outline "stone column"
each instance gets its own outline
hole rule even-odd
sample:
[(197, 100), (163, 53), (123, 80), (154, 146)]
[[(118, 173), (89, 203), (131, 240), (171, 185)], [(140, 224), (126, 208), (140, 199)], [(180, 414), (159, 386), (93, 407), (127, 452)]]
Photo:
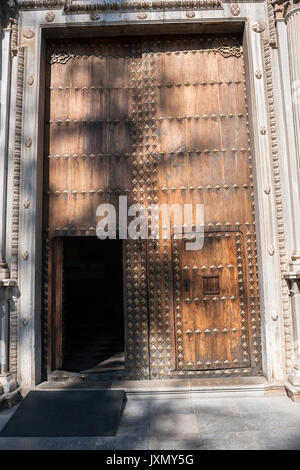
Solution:
[(294, 357), (294, 365), (288, 377), (289, 383), (287, 386), (288, 391), (293, 399), (300, 399), (300, 272), (286, 274), (286, 279), (289, 285), (291, 300), (292, 311), (293, 319), (293, 335)]
[(0, 80), (1, 85), (0, 92), (0, 189), (1, 187), (0, 196), (0, 280), (7, 279), (11, 276), (6, 261), (5, 238), (6, 240), (6, 212), (7, 190), (7, 167), (8, 145), (9, 104), (10, 102), (10, 73), (11, 69), (10, 50), (10, 44), (11, 28), (2, 28), (0, 23), (0, 32), (1, 36), (0, 47)]
[(294, 235), (293, 246), (289, 261), (289, 271), (285, 275), (285, 279), (288, 284), (290, 292), (293, 326), (293, 335), (294, 365), (289, 375), (286, 387), (288, 392), (292, 399), (300, 399), (300, 229), (299, 231), (300, 223), (299, 203), (300, 193), (300, 0), (272, 0), (276, 19), (284, 21), (286, 25), (288, 54), (290, 80), (282, 85), (290, 87), (292, 119), (294, 130), (294, 154), (289, 154), (289, 162), (292, 168), (292, 176), (297, 172), (298, 177), (290, 181), (290, 185), (294, 186), (290, 188), (291, 198), (291, 209)]
[(6, 260), (6, 244), (7, 196), (7, 168), (8, 152), (9, 130), (11, 87), (11, 21), (9, 18), (12, 11), (12, 6), (15, 0), (8, 0), (1, 3), (0, 8), (0, 116), (0, 408), (3, 406), (12, 406), (19, 397), (19, 392), (15, 378), (10, 372), (10, 311), (16, 288), (16, 281), (10, 279), (10, 272)]
[(296, 145), (297, 159), (298, 181), (300, 181), (300, 53), (299, 49), (300, 41), (300, 4), (299, 0), (293, 0), (290, 4), (285, 18), (287, 29), (289, 51), (290, 71), (292, 91), (293, 115), (295, 135)]
[[(299, 0), (292, 0), (286, 7), (285, 21), (287, 26), (287, 30), (289, 53), (292, 101), (296, 156), (298, 179), (298, 194), (299, 196), (300, 173), (300, 49), (300, 4)], [(294, 365), (288, 377), (289, 382), (288, 391), (292, 399), (296, 400), (300, 400), (300, 254), (297, 250), (292, 256), (292, 270), (287, 277), (290, 290), (293, 324)], [(296, 231), (299, 233), (300, 219), (300, 213), (294, 222)]]
[[(275, 19), (285, 23), (287, 36), (287, 50), (285, 44), (278, 44), (279, 48), (282, 49), (281, 54), (288, 54), (289, 76), (287, 71), (286, 77), (282, 77), (284, 87), (288, 89), (290, 93), (290, 102), (286, 104), (286, 110), (292, 114), (292, 119), (293, 127), (292, 131), (294, 143), (293, 149), (290, 148), (289, 162), (291, 174), (290, 188), (291, 202), (291, 214), (294, 221), (293, 233), (289, 235), (293, 239), (290, 256), (291, 271), (300, 271), (300, 215), (299, 211), (300, 203), (300, 56), (299, 52), (300, 38), (300, 0), (271, 0), (274, 8)], [(289, 128), (286, 132), (290, 132)]]
[(19, 392), (17, 388), (17, 384), (13, 376), (9, 371), (9, 323), (10, 307), (13, 297), (14, 290), (16, 289), (16, 282), (11, 280), (0, 281), (0, 406), (12, 406), (18, 399)]

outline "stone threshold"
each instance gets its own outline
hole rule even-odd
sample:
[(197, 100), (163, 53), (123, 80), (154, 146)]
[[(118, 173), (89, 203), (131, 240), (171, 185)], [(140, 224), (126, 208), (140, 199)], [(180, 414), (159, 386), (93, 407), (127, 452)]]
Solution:
[[(239, 378), (234, 378), (186, 379), (156, 380), (139, 380), (141, 381), (129, 380), (93, 381), (75, 378), (61, 381), (50, 381), (44, 382), (35, 387), (36, 390), (62, 390), (81, 389), (92, 390), (105, 388), (113, 390), (120, 389), (125, 390), (128, 399), (183, 399), (248, 397), (260, 397), (274, 395), (286, 395), (286, 391), (284, 382), (269, 382), (265, 377), (241, 377)], [(22, 393), (27, 394), (24, 388)]]

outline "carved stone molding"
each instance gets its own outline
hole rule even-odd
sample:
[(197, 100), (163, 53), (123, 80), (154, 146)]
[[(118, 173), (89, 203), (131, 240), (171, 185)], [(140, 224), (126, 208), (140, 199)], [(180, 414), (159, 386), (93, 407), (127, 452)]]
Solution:
[(30, 86), (32, 86), (34, 83), (34, 75), (30, 75), (27, 80), (27, 84)]
[[(16, 94), (16, 108), (15, 127), (14, 150), (13, 173), (13, 190), (12, 213), (11, 255), (11, 277), (14, 281), (18, 282), (19, 234), (20, 193), (21, 161), (22, 129), (23, 107), (23, 93), (24, 71), (24, 64), (25, 48), (20, 48), (18, 55), (17, 83)], [(17, 354), (18, 314), (18, 303), (16, 299), (14, 308), (10, 314), (10, 368), (11, 372), (16, 373), (17, 369)]]
[(32, 139), (29, 137), (28, 136), (25, 140), (25, 145), (28, 149), (29, 148), (32, 146)]
[(29, 39), (33, 38), (35, 34), (33, 30), (24, 30), (23, 33), (23, 37), (27, 39)]
[(262, 135), (266, 135), (266, 127), (265, 126), (261, 126), (260, 129), (260, 134)]
[(238, 4), (236, 3), (232, 3), (230, 7), (230, 11), (233, 16), (238, 16), (240, 13), (240, 8)]
[(300, 272), (286, 272), (285, 274), (284, 272), (284, 277), (286, 280), (288, 284), (290, 293), (291, 296), (296, 295), (300, 293)]
[(281, 301), (284, 330), (285, 356), (286, 371), (290, 371), (292, 364), (292, 326), (289, 305), (289, 294), (286, 282), (284, 276), (287, 266), (287, 262), (284, 219), (283, 214), (283, 205), (281, 183), (281, 175), (279, 163), (279, 158), (278, 135), (273, 82), (272, 61), (272, 54), (270, 44), (268, 40), (263, 40), (264, 71), (266, 82), (267, 100), (270, 128), (270, 134), (272, 142), (271, 154), (272, 160), (273, 179), (275, 184), (274, 189), (274, 195), (276, 214), (276, 219), (278, 246), (280, 263), (281, 285)]
[[(103, 1), (96, 3), (92, 1), (88, 3), (84, 3), (79, 0), (66, 0), (64, 8), (66, 12), (80, 12), (96, 10), (105, 11), (125, 11), (148, 10), (176, 10), (199, 9), (206, 9), (223, 8), (222, 1), (220, 0), (147, 0), (143, 1), (129, 0), (123, 2), (119, 0), (115, 0), (108, 3), (108, 2)], [(31, 2), (34, 0), (26, 0)]]
[(275, 20), (274, 11), (272, 3), (272, 0), (266, 0), (268, 16), (268, 23), (269, 41), (270, 45), (274, 48), (278, 47), (277, 46), (277, 34), (275, 24)]
[(261, 22), (258, 22), (254, 24), (253, 23), (252, 29), (254, 32), (259, 33), (263, 32), (265, 29), (265, 22), (263, 21), (259, 21)]
[(300, 6), (300, 0), (271, 0), (271, 3), (273, 7), (275, 16), (278, 19), (282, 19), (284, 18), (295, 9), (299, 8)]
[(24, 199), (23, 204), (24, 209), (27, 209), (25, 210), (29, 209), (30, 205), (30, 200), (31, 199), (28, 198)]
[(183, 10), (196, 8), (197, 9), (204, 9), (223, 8), (221, 0), (144, 0), (146, 1), (130, 0), (126, 1), (116, 0), (110, 2), (102, 1), (96, 3), (92, 0), (89, 2), (84, 2), (81, 0), (19, 0), (18, 4), (21, 9), (52, 8), (64, 7), (65, 12), (89, 12), (98, 10), (103, 11), (126, 11), (149, 10)]
[(146, 12), (139, 12), (141, 13), (137, 13), (136, 16), (138, 19), (146, 19), (148, 16)]
[(193, 11), (187, 11), (186, 13), (186, 17), (191, 19), (192, 18), (196, 17), (195, 16), (195, 12)]
[(22, 252), (22, 257), (24, 261), (27, 261), (29, 258), (29, 252), (26, 250)]
[(60, 7), (65, 7), (67, 0), (18, 0), (18, 5), (23, 9), (43, 8)]
[(96, 21), (100, 20), (101, 17), (100, 14), (99, 14), (95, 12), (94, 12), (90, 14), (90, 17), (91, 21)]
[(46, 21), (49, 22), (53, 22), (55, 18), (55, 13), (52, 11), (48, 11), (45, 16)]

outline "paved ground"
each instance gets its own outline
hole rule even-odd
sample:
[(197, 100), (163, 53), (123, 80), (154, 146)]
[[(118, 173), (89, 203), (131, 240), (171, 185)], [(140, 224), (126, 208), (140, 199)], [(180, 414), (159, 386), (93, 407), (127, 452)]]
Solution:
[[(7, 449), (105, 449), (109, 450), (132, 449), (178, 450), (247, 449), (295, 449), (300, 450), (300, 403), (294, 403), (288, 398), (284, 396), (277, 397), (205, 399), (199, 400), (129, 400), (123, 414), (117, 436), (102, 438), (0, 438), (0, 450)], [(0, 431), (14, 411), (17, 407), (0, 412)]]

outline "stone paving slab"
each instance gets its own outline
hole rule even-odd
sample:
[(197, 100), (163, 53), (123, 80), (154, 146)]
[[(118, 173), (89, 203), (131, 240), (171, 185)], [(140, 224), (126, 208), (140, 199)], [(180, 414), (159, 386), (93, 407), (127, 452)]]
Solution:
[[(129, 399), (126, 404), (117, 435), (113, 437), (47, 438), (0, 438), (0, 450), (7, 449), (80, 449), (127, 450), (226, 450), (292, 449), (300, 450), (300, 403), (294, 403), (287, 397), (273, 397), (241, 398), (226, 398), (171, 400), (139, 400)], [(17, 408), (17, 406), (9, 410), (0, 411), (0, 431)]]
[(181, 413), (167, 414), (161, 413), (157, 415), (151, 413), (150, 424), (150, 436), (171, 439), (171, 438), (175, 439), (192, 438), (196, 439), (199, 435), (199, 431), (195, 414), (189, 413)]

